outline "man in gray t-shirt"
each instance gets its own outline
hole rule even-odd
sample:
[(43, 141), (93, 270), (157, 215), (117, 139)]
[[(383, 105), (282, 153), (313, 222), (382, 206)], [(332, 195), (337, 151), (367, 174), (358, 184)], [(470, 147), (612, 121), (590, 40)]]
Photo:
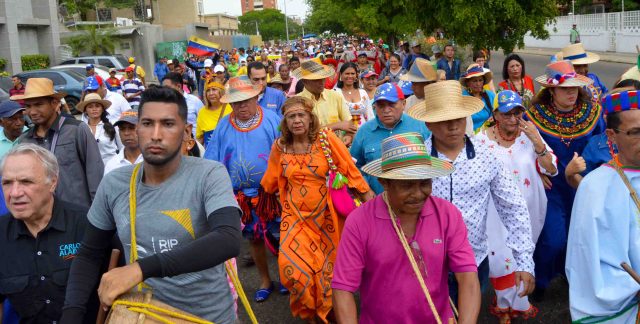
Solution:
[[(177, 91), (165, 87), (152, 87), (142, 94), (137, 133), (144, 160), (141, 164), (119, 168), (108, 174), (102, 181), (88, 215), (89, 225), (79, 253), (71, 269), (61, 323), (73, 323), (84, 310), (88, 294), (97, 282), (100, 261), (110, 237), (117, 233), (124, 247), (126, 266), (114, 269), (103, 275), (98, 291), (101, 302), (110, 306), (117, 297), (131, 290), (141, 282), (144, 289), (152, 289), (154, 298), (174, 307), (217, 323), (232, 323), (236, 320), (232, 297), (223, 262), (238, 254), (241, 239), (240, 224), (241, 213), (234, 196), (230, 179), (223, 165), (217, 162), (179, 155), (182, 141), (190, 135), (186, 126), (186, 101)], [(133, 254), (131, 224), (135, 216), (135, 239), (137, 255)], [(130, 214), (130, 197), (135, 197), (135, 215)], [(129, 189), (133, 173), (134, 190)]]

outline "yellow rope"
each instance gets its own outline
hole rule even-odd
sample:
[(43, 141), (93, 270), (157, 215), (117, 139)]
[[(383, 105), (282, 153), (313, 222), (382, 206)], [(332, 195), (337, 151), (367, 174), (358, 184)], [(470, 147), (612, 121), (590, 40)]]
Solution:
[(442, 321), (432, 300), (428, 289), (424, 281), (424, 279), (414, 258), (408, 243), (402, 229), (397, 226), (395, 215), (388, 201), (387, 193), (385, 191), (383, 194), (383, 199), (387, 206), (394, 229), (401, 242), (406, 254), (408, 257), (414, 271), (417, 276), (420, 285), (425, 295), (431, 310), (438, 324), (442, 324)]
[(233, 283), (244, 307), (253, 324), (258, 324), (257, 319), (253, 311), (241, 284), (236, 271), (230, 261), (225, 261), (225, 268)]
[[(141, 162), (134, 167), (130, 180), (130, 191), (129, 195), (130, 213), (130, 232), (131, 242), (130, 265), (137, 261), (138, 257), (137, 253), (136, 230), (135, 222), (136, 218), (136, 205), (137, 207), (136, 198), (136, 180), (141, 164)], [(137, 290), (142, 292), (142, 283), (137, 284)]]
[(117, 300), (113, 303), (112, 307), (119, 305), (125, 306), (128, 310), (148, 315), (163, 322), (164, 323), (174, 323), (153, 312), (161, 313), (170, 317), (184, 320), (199, 324), (213, 324), (213, 322), (204, 320), (191, 316), (173, 311), (167, 310), (157, 306), (148, 303), (138, 302), (134, 302), (121, 300)]

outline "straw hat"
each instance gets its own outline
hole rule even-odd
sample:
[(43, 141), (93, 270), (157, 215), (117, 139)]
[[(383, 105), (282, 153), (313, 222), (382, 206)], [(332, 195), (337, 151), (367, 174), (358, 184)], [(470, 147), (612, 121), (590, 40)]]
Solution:
[(258, 96), (262, 90), (260, 86), (256, 86), (247, 81), (241, 79), (237, 77), (229, 79), (227, 86), (227, 90), (220, 100), (223, 103), (231, 103), (243, 101)]
[(449, 80), (435, 83), (425, 86), (425, 100), (411, 107), (407, 112), (408, 115), (416, 119), (427, 122), (439, 122), (468, 117), (478, 112), (483, 109), (484, 103), (482, 100), (472, 96), (463, 96), (461, 84), (454, 80)]
[(539, 76), (534, 80), (546, 88), (557, 87), (580, 87), (589, 85), (593, 83), (593, 80), (589, 78), (576, 73), (571, 61), (567, 60), (559, 61), (548, 64), (545, 69), (545, 75)]
[(467, 69), (465, 74), (459, 80), (463, 87), (467, 88), (467, 81), (472, 78), (482, 76), (484, 79), (484, 83), (485, 85), (491, 82), (492, 78), (492, 72), (489, 70), (482, 67), (477, 64), (471, 64)]
[(52, 80), (45, 78), (31, 78), (27, 80), (25, 87), (25, 91), (23, 95), (15, 95), (10, 97), (10, 100), (23, 100), (35, 98), (48, 97), (53, 97), (59, 99), (65, 97), (67, 93), (61, 92), (55, 92), (54, 87)]
[(362, 167), (362, 171), (372, 176), (379, 178), (403, 180), (415, 180), (428, 179), (445, 176), (451, 174), (455, 169), (453, 165), (446, 161), (430, 156), (425, 146), (424, 139), (419, 133), (411, 132), (390, 136), (382, 141), (382, 157), (369, 163)]
[(560, 52), (556, 53), (557, 60), (570, 60), (573, 65), (591, 64), (596, 62), (600, 60), (599, 55), (594, 53), (588, 52), (585, 51), (582, 43), (578, 43), (565, 46)]
[(308, 60), (302, 62), (300, 67), (292, 72), (292, 75), (298, 79), (315, 80), (328, 78), (333, 77), (335, 73), (332, 67), (330, 67), (313, 60)]
[(416, 58), (410, 68), (408, 72), (400, 77), (400, 80), (406, 81), (417, 82), (433, 82), (438, 81), (437, 69), (435, 64), (423, 58)]
[(269, 84), (285, 84), (285, 83), (282, 79), (280, 75), (281, 74), (276, 74), (273, 78), (272, 77), (268, 83)]
[(76, 107), (78, 111), (83, 112), (84, 112), (87, 105), (91, 103), (100, 103), (105, 111), (111, 106), (111, 102), (107, 100), (102, 99), (99, 94), (95, 93), (88, 93), (84, 98), (84, 100), (79, 103), (78, 103)]
[(620, 79), (623, 80), (629, 79), (636, 80), (640, 81), (640, 67), (638, 66), (634, 66), (630, 68), (624, 73), (623, 73)]

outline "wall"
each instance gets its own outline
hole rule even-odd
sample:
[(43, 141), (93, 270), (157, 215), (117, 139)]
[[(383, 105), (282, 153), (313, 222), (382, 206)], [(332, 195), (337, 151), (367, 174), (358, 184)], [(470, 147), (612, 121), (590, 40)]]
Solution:
[(40, 54), (38, 43), (38, 32), (37, 28), (33, 27), (18, 27), (18, 36), (20, 40), (20, 50), (22, 55), (36, 54)]
[(624, 12), (624, 20), (622, 19), (623, 15), (619, 12), (583, 15), (557, 17), (555, 23), (548, 24), (546, 28), (550, 35), (550, 39), (544, 40), (536, 39), (530, 36), (525, 36), (525, 45), (529, 47), (552, 48), (561, 48), (569, 44), (569, 32), (574, 21), (580, 34), (581, 40), (586, 50), (595, 51), (603, 51), (629, 53), (636, 53), (635, 45), (640, 44), (640, 11)]
[(166, 29), (178, 29), (182, 28), (186, 25), (196, 22), (200, 22), (200, 18), (197, 13), (197, 8), (195, 0), (183, 0), (179, 1), (169, 0), (158, 0), (153, 2), (153, 12), (155, 16), (153, 23), (162, 25)]

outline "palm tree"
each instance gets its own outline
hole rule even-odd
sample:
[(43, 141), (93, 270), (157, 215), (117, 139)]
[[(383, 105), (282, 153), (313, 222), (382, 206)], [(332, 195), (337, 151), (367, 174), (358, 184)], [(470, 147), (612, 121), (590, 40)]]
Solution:
[(65, 43), (71, 48), (72, 56), (77, 57), (78, 55), (79, 57), (81, 52), (85, 49), (85, 45), (84, 40), (82, 36), (75, 36), (69, 38), (65, 40)]
[(81, 41), (84, 46), (84, 48), (89, 50), (93, 55), (104, 54), (113, 54), (115, 47), (114, 31), (111, 29), (103, 29), (99, 30), (94, 26), (90, 26), (81, 34), (76, 37)]

